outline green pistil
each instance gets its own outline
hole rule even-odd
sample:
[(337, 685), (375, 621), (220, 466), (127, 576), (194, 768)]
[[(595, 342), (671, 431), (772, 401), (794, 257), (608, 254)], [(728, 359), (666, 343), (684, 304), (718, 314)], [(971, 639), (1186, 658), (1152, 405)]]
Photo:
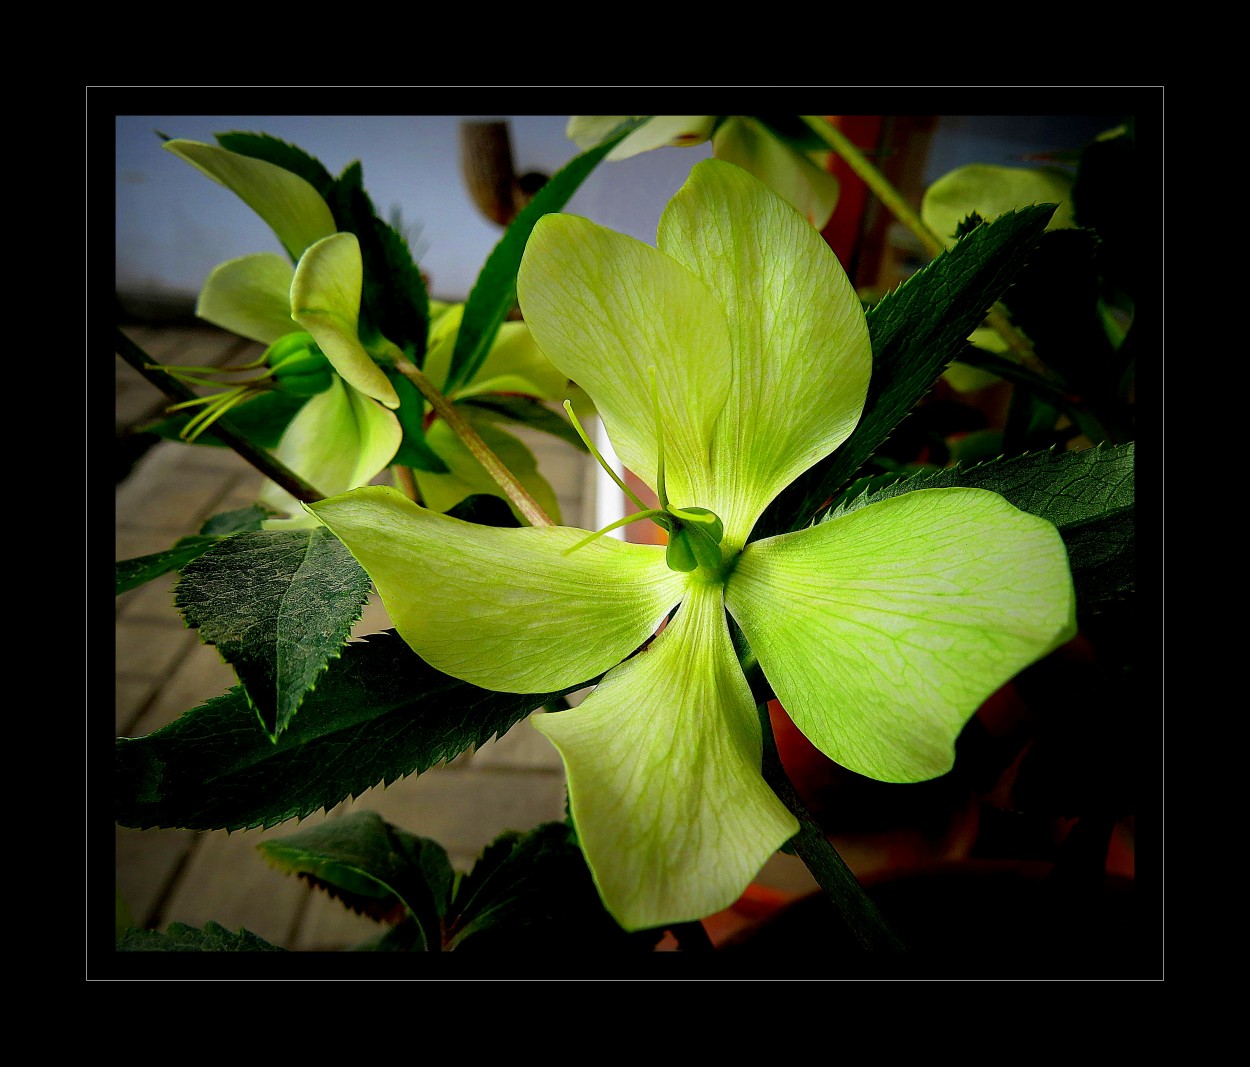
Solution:
[(655, 366), (649, 369), (653, 409), (656, 426), (657, 458), (656, 491), (660, 508), (648, 508), (628, 487), (604, 460), (578, 420), (570, 402), (566, 400), (564, 406), (576, 431), (593, 457), (640, 510), (614, 522), (564, 550), (565, 555), (577, 550), (611, 531), (644, 519), (650, 519), (667, 532), (666, 562), (670, 569), (682, 573), (696, 572), (704, 580), (719, 580), (724, 576), (727, 563), (720, 548), (723, 532), (723, 521), (711, 511), (700, 507), (677, 508), (670, 503), (666, 489), (663, 422)]
[(656, 425), (657, 451), (657, 481), (656, 492), (662, 509), (669, 510), (669, 503), (666, 492), (664, 444), (663, 423), (659, 399), (658, 380), (655, 367), (652, 365), (647, 369), (650, 377), (653, 407)]

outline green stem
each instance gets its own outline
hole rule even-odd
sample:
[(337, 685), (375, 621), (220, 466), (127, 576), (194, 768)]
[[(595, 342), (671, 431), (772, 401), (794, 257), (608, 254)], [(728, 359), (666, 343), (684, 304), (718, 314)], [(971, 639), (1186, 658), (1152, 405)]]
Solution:
[[(265, 476), (276, 483), (298, 500), (305, 503), (314, 503), (325, 498), (321, 493), (265, 450), (260, 448), (232, 428), (224, 416), (214, 422), (213, 433)], [(178, 401), (196, 400), (198, 395), (169, 374), (166, 369), (154, 361), (131, 339), (121, 329), (116, 328), (116, 353), (164, 394)]]
[(892, 214), (918, 238), (930, 256), (935, 257), (946, 249), (942, 239), (927, 226), (893, 186), (846, 135), (821, 116), (800, 116), (801, 120), (819, 137), (834, 150)]
[(554, 526), (553, 522), (509, 470), (490, 449), (471, 425), (456, 411), (454, 406), (433, 385), (420, 369), (403, 355), (397, 348), (388, 353), (393, 359), (396, 369), (415, 385), (437, 414), (460, 439), (527, 521), (533, 526)]
[(769, 786), (799, 821), (800, 831), (791, 842), (793, 849), (840, 912), (854, 937), (865, 950), (876, 952), (904, 952), (907, 948), (889, 926), (852, 872), (834, 848), (821, 828), (802, 802), (782, 766), (771, 727), (766, 701), (758, 706), (764, 744), (763, 775)]
[[(920, 217), (886, 178), (845, 134), (820, 116), (800, 116), (802, 121), (834, 150), (900, 223), (916, 236), (931, 257), (936, 257), (946, 250), (944, 242)], [(1048, 380), (1053, 377), (1036, 356), (1030, 342), (1012, 323), (1001, 303), (996, 303), (987, 314), (987, 322), (997, 332), (1026, 367)]]

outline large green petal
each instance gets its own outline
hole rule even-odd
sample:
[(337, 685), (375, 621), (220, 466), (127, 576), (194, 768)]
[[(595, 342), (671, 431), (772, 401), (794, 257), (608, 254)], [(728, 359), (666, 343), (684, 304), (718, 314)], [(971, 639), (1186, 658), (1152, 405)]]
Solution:
[(662, 549), (603, 537), (567, 555), (565, 551), (586, 536), (583, 531), (557, 526), (505, 529), (476, 525), (420, 507), (392, 488), (370, 486), (312, 505), (310, 509), (342, 540), (372, 578), (398, 632), (421, 657), (438, 670), (482, 687), (503, 692), (552, 692), (592, 678), (621, 661), (648, 638), (681, 597), (686, 577), (667, 570)]
[(311, 244), (335, 232), (337, 227), (329, 207), (313, 186), (303, 178), (272, 163), (226, 150), (218, 146), (182, 139), (165, 141), (163, 147), (235, 193), (268, 224), (293, 260), (297, 260)]
[(763, 508), (793, 479), (848, 438), (863, 410), (871, 367), (871, 349), (863, 307), (835, 255), (815, 229), (787, 202), (739, 167), (714, 158), (697, 163), (684, 186), (665, 208), (659, 228), (659, 247), (701, 277), (727, 311), (732, 342), (733, 388), (717, 426), (710, 454), (719, 498), (728, 501), (723, 512), (726, 544), (742, 545)]
[[(413, 469), (413, 473), (422, 498), (430, 509), (445, 513), (470, 495), (489, 494), (503, 498), (520, 521), (527, 521), (464, 443), (440, 418), (432, 423), (426, 433), (426, 442), (448, 467), (448, 473), (442, 474)], [(472, 414), (466, 407), (460, 407), (459, 411), (473, 426), (485, 443), (553, 521), (560, 524), (561, 516), (556, 493), (539, 471), (537, 462), (532, 452), (515, 436)]]
[(290, 289), (294, 272), (290, 263), (278, 253), (260, 253), (226, 261), (213, 270), (204, 284), (198, 299), (196, 313), (199, 317), (232, 332), (268, 345), (297, 328), (290, 314)]
[(343, 378), (357, 389), (391, 408), (399, 407), (399, 398), (384, 372), (372, 359), (359, 340), (358, 322), (363, 280), (363, 265), (358, 241), (354, 234), (338, 233), (322, 239), (307, 249), (297, 265), (290, 291), (291, 317), (311, 334), (329, 361)]
[(635, 239), (571, 215), (549, 214), (538, 221), (527, 244), (516, 285), (525, 320), (544, 355), (592, 398), (621, 462), (655, 488), (658, 452), (650, 366), (655, 368), (662, 414), (668, 495), (675, 506), (701, 506), (719, 512), (709, 477), (708, 442), (730, 386), (731, 369), (728, 330), (724, 313), (710, 290), (694, 274), (669, 257)]
[(839, 197), (840, 186), (836, 177), (816, 164), (811, 158), (782, 141), (757, 121), (744, 116), (729, 116), (712, 137), (715, 157), (746, 169), (794, 206), (818, 230), (823, 230), (831, 218)]
[(743, 630), (780, 702), (803, 733), (833, 760), (859, 773), (883, 781), (912, 782), (939, 776), (953, 765), (955, 739), (982, 702), (1015, 674), (1073, 636), (1075, 601), (1065, 547), (1053, 524), (1012, 507), (998, 494), (972, 489), (916, 490), (804, 530), (751, 543), (727, 583), (726, 603)]
[[(275, 453), (277, 458), (325, 496), (332, 496), (368, 483), (390, 463), (402, 440), (402, 430), (396, 416), (340, 379), (333, 378), (331, 387), (313, 397), (302, 407), (285, 430)], [(260, 497), (261, 502), (302, 520), (305, 514), (296, 500), (274, 483), (268, 481)]]
[(632, 930), (697, 919), (727, 907), (739, 897), (770, 855), (798, 831), (797, 822), (761, 779), (761, 737), (757, 712), (728, 635), (719, 585), (694, 584), (674, 619), (646, 650), (609, 673), (593, 693), (574, 710), (536, 715), (534, 723), (558, 747), (566, 767), (571, 811), (584, 852), (606, 906), (622, 926)]

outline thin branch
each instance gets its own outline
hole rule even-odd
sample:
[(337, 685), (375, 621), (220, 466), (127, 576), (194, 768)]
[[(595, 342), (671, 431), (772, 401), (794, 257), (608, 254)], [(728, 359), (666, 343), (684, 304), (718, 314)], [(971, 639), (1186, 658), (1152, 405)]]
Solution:
[[(868, 187), (887, 209), (919, 240), (930, 257), (935, 258), (947, 249), (944, 242), (920, 217), (886, 178), (845, 134), (820, 116), (800, 116), (803, 122), (833, 150)], [(1000, 302), (991, 307), (986, 322), (993, 328), (1027, 368), (1050, 382), (1054, 376), (1037, 357), (1028, 338), (1016, 328)]]
[(396, 349), (391, 353), (397, 370), (416, 386), (437, 414), (462, 441), (521, 514), (533, 526), (553, 526), (553, 521), (487, 445), (473, 427), (455, 410), (455, 406), (437, 390), (421, 370)]
[[(256, 446), (229, 424), (228, 418), (223, 416), (213, 422), (212, 433), (268, 478), (272, 480), (297, 499), (305, 503), (314, 503), (323, 499), (323, 495), (267, 451)], [(197, 399), (199, 395), (166, 372), (118, 327), (116, 331), (116, 353), (161, 392), (177, 401)]]
[(905, 952), (907, 947), (893, 931), (801, 800), (782, 766), (772, 731), (766, 703), (760, 703), (759, 711), (764, 743), (763, 774), (767, 783), (800, 823), (800, 831), (790, 842), (796, 853), (838, 909), (855, 938), (864, 949), (873, 952)]

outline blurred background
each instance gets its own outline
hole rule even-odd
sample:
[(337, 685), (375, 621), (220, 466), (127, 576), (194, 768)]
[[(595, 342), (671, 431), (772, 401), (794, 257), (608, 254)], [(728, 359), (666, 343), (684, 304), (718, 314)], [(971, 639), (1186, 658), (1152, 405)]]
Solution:
[[(213, 134), (234, 131), (264, 132), (304, 148), (336, 175), (354, 161), (362, 161), (365, 186), (382, 216), (398, 220), (429, 279), (430, 295), (453, 302), (464, 299), (503, 230), (474, 202), (462, 163), (463, 124), (506, 123), (515, 175), (551, 175), (580, 152), (565, 136), (567, 115), (116, 115), (116, 289), (128, 306), (177, 307), (193, 300), (211, 269), (224, 260), (252, 252), (281, 251), (270, 229), (238, 197), (161, 148), (161, 135), (215, 143)], [(1100, 133), (1122, 122), (1125, 115), (1110, 110), (1085, 114), (867, 116), (878, 123), (863, 130), (887, 151), (885, 171), (903, 193), (916, 199), (935, 178), (967, 162), (1035, 166), (1038, 154), (1079, 149)], [(597, 167), (573, 197), (565, 209), (652, 244), (663, 207), (684, 181), (695, 161), (712, 155), (709, 143), (695, 146), (664, 148)], [(907, 241), (882, 222), (882, 236), (898, 243), (881, 247), (885, 260), (906, 255)], [(856, 276), (856, 285), (878, 285), (880, 277)]]

